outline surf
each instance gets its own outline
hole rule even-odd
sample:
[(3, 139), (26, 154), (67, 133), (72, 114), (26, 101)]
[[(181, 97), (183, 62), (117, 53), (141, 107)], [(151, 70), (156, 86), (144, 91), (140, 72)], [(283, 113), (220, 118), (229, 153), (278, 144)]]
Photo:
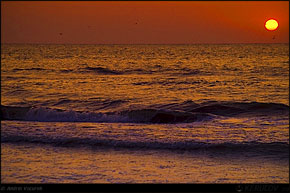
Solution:
[[(120, 106), (124, 101), (117, 100), (115, 101), (108, 101), (102, 105), (98, 103), (98, 109), (105, 109), (109, 108), (111, 111), (107, 112), (93, 111), (77, 111), (72, 109), (68, 110), (44, 107), (25, 107), (5, 106), (1, 105), (1, 120), (8, 120), (32, 121), (49, 122), (93, 122), (122, 123), (164, 123), (168, 124), (197, 122), (204, 121), (209, 121), (221, 117), (236, 117), (265, 116), (289, 116), (289, 106), (287, 105), (275, 103), (269, 103), (251, 102), (247, 103), (243, 102), (235, 102), (211, 101), (198, 104), (192, 101), (185, 101), (181, 103), (155, 104), (138, 108), (129, 106), (129, 107), (114, 111), (113, 109)], [(66, 103), (67, 101), (62, 100), (58, 103)]]

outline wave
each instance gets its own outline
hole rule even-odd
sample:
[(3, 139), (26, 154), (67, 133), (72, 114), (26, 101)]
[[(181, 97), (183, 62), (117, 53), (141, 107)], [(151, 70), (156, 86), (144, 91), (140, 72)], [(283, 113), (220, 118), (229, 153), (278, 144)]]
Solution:
[(289, 113), (289, 106), (284, 104), (274, 103), (248, 102), (250, 103), (240, 102), (219, 102), (213, 101), (211, 102), (207, 102), (202, 104), (198, 107), (191, 110), (190, 112), (196, 112), (211, 113), (216, 115), (229, 116), (253, 116), (262, 115), (288, 115)]
[(24, 69), (20, 68), (17, 68), (13, 69), (13, 72), (22, 71), (46, 71), (47, 69), (33, 67), (33, 68)]
[[(122, 71), (118, 70), (113, 70), (108, 68), (98, 67), (87, 67), (80, 69), (80, 72), (83, 73), (95, 73), (105, 75), (115, 75), (132, 74), (151, 74), (155, 72), (157, 71), (152, 70), (148, 70), (137, 68), (139, 69), (126, 69)], [(63, 70), (60, 72), (66, 73), (71, 72), (70, 70)]]
[(277, 153), (289, 153), (289, 144), (284, 142), (272, 142), (268, 143), (256, 142), (243, 142), (237, 143), (233, 142), (215, 143), (200, 142), (191, 140), (192, 141), (158, 141), (154, 140), (150, 141), (133, 141), (118, 139), (106, 139), (98, 138), (95, 136), (89, 137), (83, 138), (85, 137), (57, 136), (59, 137), (52, 136), (38, 135), (32, 136), (20, 135), (3, 134), (1, 137), (1, 142), (4, 143), (40, 143), (54, 145), (58, 146), (75, 147), (85, 146), (100, 147), (134, 148), (151, 149), (160, 149), (183, 150), (200, 150), (227, 151), (237, 152), (244, 151), (248, 152), (252, 150), (262, 152), (269, 154), (270, 152)]
[[(53, 106), (55, 106), (65, 104), (71, 103), (73, 104), (80, 103), (78, 104), (83, 103), (98, 106), (105, 106), (103, 107), (109, 106), (113, 106), (117, 104), (120, 104), (128, 102), (125, 100), (111, 100), (109, 99), (105, 100), (101, 100), (97, 98), (91, 98), (88, 100), (74, 100), (66, 98), (61, 98), (57, 101), (53, 102)], [(52, 103), (51, 101), (50, 103)]]
[[(289, 115), (289, 106), (283, 104), (273, 103), (265, 103), (253, 102), (249, 103), (235, 102), (222, 102), (212, 101), (199, 104), (192, 101), (186, 101), (182, 103), (156, 104), (138, 109), (131, 107), (128, 109), (122, 109), (117, 111), (107, 112), (89, 112), (57, 109), (41, 107), (19, 107), (5, 106), (1, 105), (1, 118), (4, 120), (38, 121), (45, 122), (104, 122), (113, 123), (117, 122), (124, 123), (166, 123), (170, 124), (177, 123), (186, 123), (204, 121), (208, 121), (221, 116), (229, 117), (238, 116), (248, 117), (249, 116), (259, 116), (263, 115), (268, 116), (274, 116)], [(98, 107), (98, 110), (118, 107), (126, 101), (117, 100), (115, 101), (105, 101), (103, 103), (98, 102), (96, 105), (93, 101), (91, 105)], [(67, 103), (72, 101), (66, 100), (60, 100), (59, 104)]]
[[(161, 69), (161, 66), (156, 65), (155, 67), (157, 67), (155, 69), (135, 68), (131, 69), (115, 70), (103, 67), (94, 67), (86, 66), (86, 67), (75, 70), (71, 69), (61, 69), (60, 72), (63, 73), (71, 73), (75, 72), (79, 73), (93, 73), (105, 75), (114, 75), (133, 74), (148, 74), (161, 73), (166, 73), (174, 75), (197, 75), (201, 73), (201, 71), (197, 69), (187, 69), (189, 68), (179, 69), (177, 73), (176, 70), (177, 69), (171, 69), (167, 68), (165, 69)], [(26, 69), (21, 69), (24, 70)]]
[(171, 110), (176, 110), (194, 113), (209, 113), (214, 115), (231, 117), (232, 116), (241, 116), (274, 115), (289, 115), (289, 106), (284, 104), (276, 103), (272, 103), (250, 102), (242, 102), (220, 101), (209, 101), (198, 104), (190, 100), (180, 103), (176, 103), (157, 105), (152, 105), (156, 108), (159, 108)]
[(117, 122), (124, 123), (174, 123), (189, 122), (200, 121), (211, 118), (214, 116), (204, 113), (194, 113), (174, 111), (162, 110), (151, 109), (131, 110), (127, 110), (114, 112), (102, 113), (74, 111), (67, 111), (58, 109), (54, 109), (39, 107), (40, 108), (28, 107), (13, 107), (1, 106), (1, 116), (3, 120), (12, 120), (29, 121), (52, 122), (104, 122), (113, 123)]
[(186, 68), (182, 69), (183, 73), (181, 74), (186, 75), (196, 75), (201, 73), (201, 71), (197, 69), (189, 69)]
[(117, 71), (106, 68), (100, 67), (85, 67), (87, 68), (83, 68), (82, 67), (81, 72), (92, 72), (100, 74), (111, 75), (118, 75), (123, 73), (118, 71)]

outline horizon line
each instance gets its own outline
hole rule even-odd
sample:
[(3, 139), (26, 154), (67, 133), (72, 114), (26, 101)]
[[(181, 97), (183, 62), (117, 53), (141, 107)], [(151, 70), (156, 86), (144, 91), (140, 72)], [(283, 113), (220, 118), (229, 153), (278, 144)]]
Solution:
[(25, 45), (23, 44), (30, 45), (36, 45), (34, 44), (41, 45), (207, 45), (212, 44), (210, 45), (215, 45), (222, 44), (220, 45), (238, 44), (289, 44), (289, 42), (284, 42), (262, 43), (258, 42), (250, 43), (2, 43), (1, 41), (1, 45), (10, 44), (18, 44)]

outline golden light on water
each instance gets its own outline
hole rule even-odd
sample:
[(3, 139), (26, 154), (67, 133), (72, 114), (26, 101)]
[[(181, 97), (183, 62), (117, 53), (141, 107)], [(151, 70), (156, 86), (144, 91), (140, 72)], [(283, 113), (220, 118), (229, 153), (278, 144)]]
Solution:
[(268, 20), (267, 20), (265, 24), (266, 29), (270, 31), (273, 31), (277, 29), (278, 27), (278, 22), (276, 20), (272, 19)]

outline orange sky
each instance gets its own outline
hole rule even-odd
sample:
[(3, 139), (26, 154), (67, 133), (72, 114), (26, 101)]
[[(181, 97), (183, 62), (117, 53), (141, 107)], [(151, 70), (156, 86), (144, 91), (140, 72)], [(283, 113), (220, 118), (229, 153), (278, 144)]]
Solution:
[[(111, 1), (71, 1), (65, 1), (61, 2), (53, 1), (15, 1), (11, 2), (7, 1), (1, 1), (1, 43), (54, 43), (109, 44), (180, 44), (203, 43), (289, 43), (289, 1), (227, 1), (221, 2), (217, 1), (185, 1), (181, 2), (175, 1), (162, 1), (158, 2), (150, 1), (119, 1), (115, 2)], [(274, 18), (278, 20), (279, 26), (277, 30), (273, 32), (265, 30), (264, 24), (268, 18)]]

